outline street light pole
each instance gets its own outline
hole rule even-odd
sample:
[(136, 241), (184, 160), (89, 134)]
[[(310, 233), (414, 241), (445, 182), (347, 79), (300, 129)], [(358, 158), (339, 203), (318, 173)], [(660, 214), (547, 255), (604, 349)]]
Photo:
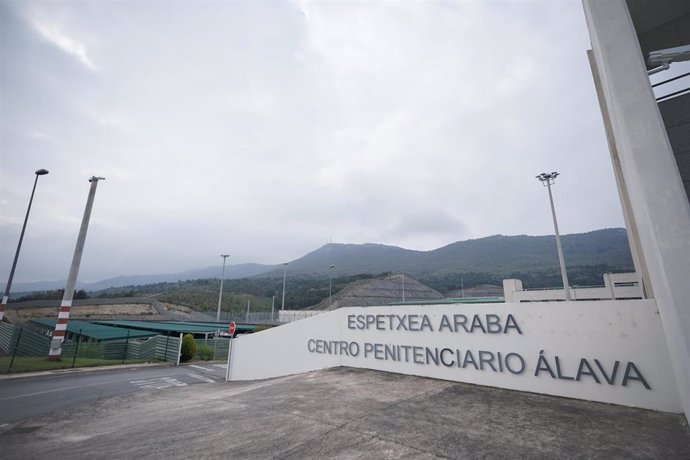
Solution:
[(282, 298), (281, 311), (284, 311), (285, 303), (285, 297), (286, 277), (286, 272), (288, 263), (286, 262), (284, 263), (283, 264), (284, 268), (283, 285)]
[(332, 307), (332, 269), (335, 268), (335, 265), (330, 265), (329, 268), (329, 309), (333, 308)]
[(548, 190), (549, 197), (555, 232), (558, 253), (560, 266), (566, 301), (571, 301), (570, 289), (565, 265), (564, 258), (558, 227), (551, 187), (559, 173), (557, 172), (553, 172), (549, 173), (542, 173), (535, 178), (539, 179)]
[(39, 176), (48, 174), (50, 172), (45, 169), (40, 169), (34, 172), (36, 175), (31, 194), (22, 229), (10, 272), (8, 281), (5, 287), (4, 295), (0, 304), (0, 321), (2, 321), (7, 303), (8, 303), (11, 286), (17, 263), (28, 219), (32, 204), (37, 182)]
[(402, 301), (405, 302), (405, 276), (403, 271), (402, 274)]
[(229, 254), (222, 254), (219, 256), (223, 257), (222, 276), (221, 274), (220, 288), (218, 304), (216, 320), (218, 322), (220, 322), (221, 305), (222, 301), (223, 287), (225, 267), (227, 257), (229, 257)]
[(59, 311), (58, 317), (50, 346), (48, 360), (60, 360), (61, 352), (70, 312), (79, 269), (83, 252), (86, 236), (98, 182), (105, 178), (93, 176), (88, 180), (91, 184), (89, 193), (74, 253), (65, 289)]

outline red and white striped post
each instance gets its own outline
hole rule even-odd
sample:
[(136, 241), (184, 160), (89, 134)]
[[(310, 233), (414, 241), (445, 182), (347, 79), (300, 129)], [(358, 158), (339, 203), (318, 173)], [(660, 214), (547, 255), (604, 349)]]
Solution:
[(91, 184), (74, 254), (68, 278), (59, 311), (57, 321), (51, 342), (48, 359), (51, 360), (59, 360), (62, 352), (62, 344), (64, 340), (75, 288), (89, 222), (98, 181), (105, 178), (93, 176), (89, 180)]
[(62, 351), (61, 347), (64, 340), (72, 302), (71, 298), (67, 300), (63, 298), (59, 310), (57, 322), (53, 334), (51, 344), (49, 351), (49, 360), (59, 360)]

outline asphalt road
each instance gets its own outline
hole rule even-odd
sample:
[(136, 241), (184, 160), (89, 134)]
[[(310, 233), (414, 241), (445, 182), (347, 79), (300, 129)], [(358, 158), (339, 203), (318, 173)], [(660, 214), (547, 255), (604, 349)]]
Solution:
[(206, 363), (195, 365), (133, 368), (82, 373), (65, 373), (0, 380), (0, 425), (17, 422), (27, 418), (47, 414), (58, 410), (65, 409), (106, 398), (141, 391), (162, 391), (167, 389), (205, 383), (224, 382), (226, 365), (217, 363)]
[(189, 372), (210, 375), (196, 368), (160, 369), (158, 373), (112, 373), (111, 380), (126, 376), (119, 385), (129, 386), (131, 392), (11, 423), (0, 424), (0, 459), (43, 459), (57, 455), (76, 460), (106, 457), (110, 460), (147, 458), (270, 459), (320, 460), (332, 458), (365, 459), (511, 458), (540, 459), (569, 458), (630, 459), (690, 459), (690, 431), (683, 415), (662, 413), (632, 408), (361, 369), (338, 368), (267, 380), (179, 386), (137, 391), (130, 382), (151, 379), (162, 384), (165, 377), (185, 382)]

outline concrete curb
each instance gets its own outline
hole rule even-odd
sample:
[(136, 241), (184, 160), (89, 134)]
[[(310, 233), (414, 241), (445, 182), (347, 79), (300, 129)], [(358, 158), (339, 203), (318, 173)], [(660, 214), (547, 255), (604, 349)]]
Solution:
[(158, 363), (147, 363), (135, 364), (113, 365), (104, 366), (84, 367), (60, 369), (44, 371), (30, 372), (11, 374), (0, 374), (0, 382), (6, 380), (13, 380), (27, 378), (65, 374), (78, 374), (111, 370), (129, 369), (155, 367), (172, 367), (176, 364), (169, 362), (162, 362)]

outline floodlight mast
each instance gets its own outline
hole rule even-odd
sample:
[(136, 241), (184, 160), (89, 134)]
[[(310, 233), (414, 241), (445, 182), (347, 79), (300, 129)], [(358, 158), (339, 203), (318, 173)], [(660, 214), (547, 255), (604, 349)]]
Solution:
[(285, 298), (286, 278), (286, 273), (288, 262), (283, 262), (284, 270), (283, 283), (282, 296), (281, 311), (284, 311), (285, 303)]
[(558, 227), (551, 188), (554, 183), (556, 178), (560, 174), (557, 172), (552, 172), (550, 173), (542, 173), (535, 177), (548, 189), (548, 191), (551, 209), (555, 232), (558, 253), (560, 266), (566, 301), (571, 301), (570, 289), (565, 265), (564, 258)]
[(329, 309), (332, 309), (332, 270), (336, 267), (332, 263), (329, 267)]
[(402, 302), (405, 302), (405, 276), (404, 272), (401, 273), (402, 289)]
[(221, 277), (219, 297), (217, 311), (216, 322), (220, 322), (221, 305), (222, 301), (223, 287), (225, 268), (226, 260), (228, 256), (229, 258), (229, 254), (222, 254), (220, 255), (223, 259), (222, 273)]

